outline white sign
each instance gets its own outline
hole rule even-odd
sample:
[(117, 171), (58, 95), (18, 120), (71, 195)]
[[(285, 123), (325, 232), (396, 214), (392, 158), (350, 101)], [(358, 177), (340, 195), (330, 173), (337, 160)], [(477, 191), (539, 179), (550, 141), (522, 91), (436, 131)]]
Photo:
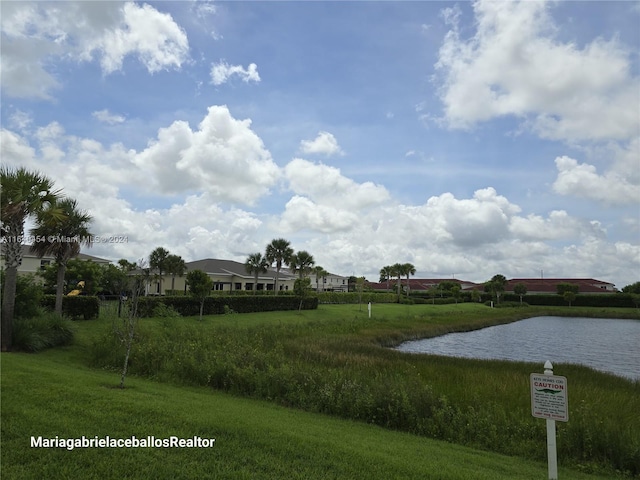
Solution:
[(568, 411), (567, 382), (566, 377), (560, 376), (532, 373), (530, 376), (532, 417), (568, 422)]

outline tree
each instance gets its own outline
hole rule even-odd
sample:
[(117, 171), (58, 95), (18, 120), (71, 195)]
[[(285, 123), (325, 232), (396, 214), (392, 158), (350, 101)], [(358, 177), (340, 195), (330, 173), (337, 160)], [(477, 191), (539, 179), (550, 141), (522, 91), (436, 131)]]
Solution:
[(452, 287), (450, 291), (452, 296), (454, 299), (456, 304), (457, 304), (459, 299), (460, 299), (461, 293), (461, 286), (458, 284), (456, 284), (456, 285)]
[(640, 294), (640, 281), (626, 286), (622, 288), (622, 293), (636, 294)]
[(199, 300), (200, 302), (200, 320), (202, 322), (204, 302), (209, 295), (213, 287), (213, 281), (206, 273), (201, 270), (193, 270), (189, 272), (188, 271), (186, 279), (191, 296)]
[(578, 293), (579, 289), (579, 285), (575, 284), (567, 283), (560, 283), (556, 285), (557, 293), (559, 295), (564, 295), (564, 293), (569, 292), (576, 294)]
[(490, 293), (496, 297), (496, 303), (499, 304), (500, 298), (501, 293), (505, 291), (507, 280), (503, 275), (497, 274), (492, 277), (491, 280), (485, 283), (485, 291)]
[(564, 300), (568, 302), (569, 306), (571, 307), (572, 302), (574, 301), (576, 297), (576, 293), (568, 290), (564, 292), (563, 295)]
[(520, 299), (520, 304), (522, 305), (523, 300), (523, 296), (527, 294), (527, 288), (524, 284), (520, 283), (519, 283), (514, 286), (513, 290), (515, 294), (519, 295)]
[(316, 277), (316, 289), (319, 293), (320, 291), (320, 279), (323, 279), (323, 286), (325, 277), (329, 274), (323, 267), (319, 266), (315, 266), (313, 270), (314, 273)]
[(312, 268), (315, 263), (313, 256), (306, 251), (302, 250), (292, 256), (289, 262), (290, 268), (291, 266), (293, 272), (298, 274), (300, 279), (302, 279), (310, 272)]
[(149, 266), (153, 272), (153, 270), (157, 270), (157, 276), (159, 284), (158, 287), (158, 293), (162, 295), (162, 276), (167, 270), (167, 260), (170, 254), (169, 251), (162, 247), (158, 247), (152, 251), (149, 257)]
[(100, 292), (105, 270), (101, 265), (91, 260), (84, 261), (77, 259), (72, 259), (67, 264), (66, 276), (67, 284), (75, 287), (80, 281), (84, 282), (84, 287), (83, 292), (88, 295), (94, 295)]
[(174, 291), (175, 289), (175, 277), (177, 276), (182, 277), (186, 270), (186, 264), (182, 257), (178, 255), (171, 254), (167, 256), (164, 267), (167, 273), (171, 275), (171, 290)]
[(356, 291), (358, 295), (359, 310), (361, 310), (362, 304), (362, 297), (363, 295), (366, 282), (366, 278), (363, 276), (357, 278), (356, 283)]
[(150, 276), (150, 268), (145, 268), (145, 261), (141, 259), (139, 262), (140, 267), (137, 274), (127, 278), (130, 282), (129, 287), (131, 294), (128, 313), (123, 320), (121, 324), (117, 324), (114, 319), (114, 332), (116, 335), (125, 346), (125, 356), (121, 375), (121, 379), (119, 387), (123, 390), (128, 368), (130, 355), (135, 336), (135, 331), (139, 317), (138, 308), (139, 298), (144, 292)]
[(404, 275), (406, 275), (407, 281), (407, 297), (409, 297), (410, 292), (410, 288), (409, 279), (410, 275), (415, 275), (416, 271), (415, 267), (413, 264), (409, 263), (404, 263), (406, 264), (402, 264), (402, 270)]
[(129, 276), (120, 268), (112, 264), (106, 264), (108, 265), (101, 266), (103, 273), (100, 285), (100, 294), (116, 295), (120, 295), (129, 289)]
[(397, 285), (398, 303), (400, 303), (402, 289), (401, 288), (401, 278), (403, 274), (404, 276), (404, 268), (403, 264), (397, 263), (391, 266), (391, 272), (392, 276), (397, 277)]
[(393, 275), (393, 270), (392, 266), (384, 266), (380, 271), (380, 283), (385, 282), (386, 282), (386, 287), (388, 293), (389, 290), (389, 283)]
[(31, 246), (31, 251), (41, 258), (46, 255), (54, 256), (57, 269), (55, 312), (62, 315), (62, 299), (64, 294), (65, 274), (69, 260), (77, 256), (80, 252), (81, 245), (91, 246), (93, 234), (89, 232), (89, 225), (93, 218), (86, 212), (78, 209), (76, 200), (65, 198), (55, 202), (52, 206), (62, 212), (63, 216), (55, 215), (49, 215), (49, 211), (40, 212), (37, 216), (36, 226), (31, 231), (32, 237), (38, 240)]
[(37, 172), (32, 172), (24, 168), (13, 169), (2, 165), (0, 169), (0, 234), (2, 238), (6, 272), (1, 311), (0, 330), (0, 347), (2, 351), (11, 351), (12, 343), (12, 327), (14, 314), (17, 279), (17, 270), (22, 261), (22, 246), (24, 238), (24, 226), (27, 219), (47, 210), (52, 217), (62, 217), (62, 213), (52, 208), (52, 204), (60, 197), (60, 190), (53, 191), (53, 182), (45, 176)]
[(127, 273), (137, 269), (138, 267), (136, 262), (129, 262), (129, 261), (125, 259), (121, 259), (117, 262), (119, 266), (119, 267), (123, 272)]
[(269, 263), (265, 257), (259, 252), (250, 254), (245, 262), (245, 268), (248, 273), (254, 275), (253, 293), (255, 296), (257, 289), (258, 278), (260, 273), (267, 273), (269, 265)]
[(475, 289), (474, 288), (471, 292), (471, 298), (473, 302), (480, 302), (481, 300), (481, 295), (479, 291)]
[(278, 287), (279, 273), (283, 265), (288, 265), (293, 254), (293, 250), (290, 246), (290, 242), (282, 238), (274, 239), (266, 248), (265, 256), (270, 265), (276, 264), (276, 273), (274, 286), (275, 294), (278, 295)]

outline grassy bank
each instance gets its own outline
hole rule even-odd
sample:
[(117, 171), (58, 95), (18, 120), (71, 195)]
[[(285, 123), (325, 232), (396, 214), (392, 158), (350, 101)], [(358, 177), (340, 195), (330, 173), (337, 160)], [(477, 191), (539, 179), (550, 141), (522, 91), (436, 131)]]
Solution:
[[(77, 345), (35, 354), (2, 354), (2, 420), (1, 477), (8, 480), (73, 479), (259, 479), (347, 479), (530, 480), (546, 478), (546, 463), (494, 454), (347, 420), (280, 407), (272, 403), (240, 398), (201, 387), (180, 387), (131, 377), (125, 390), (114, 388), (118, 380), (112, 373), (90, 369), (77, 363), (80, 356)], [(158, 438), (173, 436), (187, 438), (195, 436), (217, 439), (213, 448), (172, 448), (54, 449), (30, 448), (31, 435), (62, 438), (99, 437), (125, 438), (152, 435)], [(599, 480), (611, 477), (585, 474), (565, 467), (560, 462), (559, 478), (570, 480)], [(95, 325), (81, 324), (81, 335), (87, 336)]]
[[(514, 362), (482, 361), (404, 354), (385, 348), (405, 340), (433, 336), (452, 331), (463, 331), (542, 314), (638, 318), (636, 311), (628, 309), (529, 308), (517, 309), (491, 309), (478, 305), (462, 304), (458, 305), (374, 305), (373, 318), (368, 320), (366, 306), (322, 306), (316, 311), (213, 316), (200, 323), (193, 318), (145, 319), (141, 324), (139, 340), (131, 360), (130, 372), (166, 383), (206, 386), (241, 396), (269, 400), (285, 406), (332, 415), (433, 438), (535, 460), (545, 459), (545, 423), (530, 416), (529, 373), (542, 370), (540, 365)], [(558, 425), (558, 454), (561, 463), (585, 470), (640, 475), (640, 383), (596, 372), (581, 366), (556, 364), (556, 373), (570, 377), (570, 422)], [(100, 324), (82, 325), (79, 334), (94, 367), (118, 369), (123, 356), (109, 334), (99, 332)], [(106, 331), (109, 325), (105, 320), (101, 326)]]
[[(234, 439), (256, 435), (258, 447), (252, 448), (245, 438), (223, 462), (232, 466), (218, 478), (399, 478), (545, 478), (545, 421), (530, 417), (529, 374), (542, 366), (515, 362), (479, 361), (422, 355), (408, 355), (385, 348), (406, 340), (512, 321), (526, 316), (575, 314), (581, 316), (638, 318), (635, 310), (558, 308), (489, 309), (478, 305), (373, 305), (373, 318), (368, 320), (366, 305), (323, 305), (316, 311), (211, 316), (200, 322), (195, 318), (143, 318), (129, 370), (138, 378), (130, 378), (124, 391), (105, 387), (117, 385), (122, 353), (109, 334), (111, 319), (76, 323), (76, 344), (33, 356), (2, 355), (3, 467), (19, 462), (19, 455), (4, 454), (24, 447), (24, 430), (48, 424), (47, 434), (90, 435), (200, 435), (199, 420), (221, 413), (223, 417), (202, 421), (221, 426), (225, 421), (237, 426), (220, 429)], [(640, 468), (640, 384), (578, 366), (556, 364), (556, 372), (570, 378), (570, 423), (558, 423), (558, 455), (560, 464), (571, 469), (560, 478), (581, 478), (577, 472), (597, 472), (605, 477), (638, 475)], [(113, 461), (151, 463), (176, 457), (176, 465), (188, 459), (197, 475), (205, 453), (141, 452), (109, 452)], [(339, 433), (340, 425), (363, 429), (363, 437), (343, 444), (337, 434), (316, 434), (312, 425), (296, 426), (295, 418), (313, 418), (349, 439), (354, 433)], [(469, 454), (470, 465), (463, 468), (463, 448), (430, 440), (439, 439), (486, 450)], [(81, 458), (84, 465), (94, 465), (91, 455), (105, 455), (87, 449), (79, 458), (63, 452), (67, 459)], [(243, 396), (322, 415), (307, 414), (238, 398)], [(45, 455), (54, 470), (61, 458), (43, 450), (32, 450), (30, 455)], [(268, 427), (260, 422), (270, 415), (259, 408), (284, 414)], [(397, 442), (401, 451), (383, 449), (384, 453), (375, 445)], [(269, 468), (261, 464), (265, 449), (275, 460)], [(221, 408), (225, 404), (246, 406), (236, 412)], [(17, 367), (36, 362), (28, 375)], [(248, 470), (233, 466), (240, 461), (250, 462)], [(381, 439), (378, 434), (399, 435), (397, 440)], [(5, 422), (8, 407), (15, 422)], [(108, 371), (87, 371), (88, 364)], [(15, 395), (5, 388), (13, 379)], [(326, 437), (322, 442), (311, 439), (315, 434)], [(269, 444), (266, 438), (273, 434), (277, 442)], [(513, 456), (493, 456), (488, 450)], [(231, 398), (211, 390), (233, 393)], [(244, 450), (247, 456), (230, 458)], [(54, 392), (52, 403), (46, 392)], [(154, 432), (142, 428), (152, 424)]]

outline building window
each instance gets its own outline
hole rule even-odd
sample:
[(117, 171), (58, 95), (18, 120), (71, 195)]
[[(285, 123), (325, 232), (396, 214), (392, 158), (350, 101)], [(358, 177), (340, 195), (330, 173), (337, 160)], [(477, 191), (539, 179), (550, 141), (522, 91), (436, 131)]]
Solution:
[(253, 283), (246, 283), (245, 285), (245, 289), (248, 290), (253, 290)]
[(237, 290), (242, 290), (242, 284), (240, 283), (235, 283), (234, 287), (236, 291)]
[(40, 270), (44, 270), (50, 265), (51, 261), (49, 260), (41, 260), (40, 263)]

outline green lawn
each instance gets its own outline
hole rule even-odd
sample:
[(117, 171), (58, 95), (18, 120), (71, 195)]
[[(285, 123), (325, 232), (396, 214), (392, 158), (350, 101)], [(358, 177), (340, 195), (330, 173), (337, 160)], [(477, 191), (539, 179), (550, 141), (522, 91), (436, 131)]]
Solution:
[[(241, 479), (449, 479), (453, 480), (546, 479), (546, 464), (485, 452), (354, 422), (280, 407), (270, 403), (236, 397), (202, 388), (176, 387), (136, 378), (129, 379), (126, 390), (114, 388), (118, 379), (113, 373), (91, 370), (76, 364), (69, 364), (65, 352), (50, 351), (39, 354), (2, 354), (2, 479), (203, 479), (208, 478)], [(215, 447), (195, 449), (134, 448), (56, 449), (30, 448), (30, 436), (74, 438), (85, 437), (140, 438), (152, 435), (158, 438), (173, 436), (189, 438), (195, 435), (216, 439)], [(560, 473), (562, 479), (589, 479), (608, 478), (582, 474), (561, 468)]]
[[(0, 467), (3, 479), (80, 478), (296, 478), (547, 479), (543, 420), (530, 418), (528, 388), (529, 364), (408, 355), (384, 348), (407, 339), (430, 336), (542, 314), (564, 314), (638, 318), (635, 310), (558, 308), (494, 309), (466, 304), (462, 305), (374, 305), (372, 320), (367, 318), (366, 306), (323, 305), (316, 311), (210, 316), (201, 322), (196, 318), (142, 319), (125, 391), (119, 389), (118, 358), (106, 335), (111, 326), (111, 319), (75, 323), (75, 344), (35, 354), (2, 353), (2, 427)], [(558, 425), (560, 479), (591, 479), (616, 477), (614, 462), (634, 466), (640, 455), (640, 382), (631, 382), (568, 364), (561, 369), (571, 379), (570, 422)], [(47, 449), (30, 447), (30, 436), (57, 437), (63, 438), (88, 437), (216, 437), (214, 449)], [(421, 436), (391, 430), (371, 423), (402, 430), (421, 430)], [(609, 475), (587, 475), (583, 469), (598, 470)], [(483, 446), (481, 451), (454, 443)], [(487, 450), (513, 453), (507, 457)], [(446, 438), (449, 443), (426, 437)]]

